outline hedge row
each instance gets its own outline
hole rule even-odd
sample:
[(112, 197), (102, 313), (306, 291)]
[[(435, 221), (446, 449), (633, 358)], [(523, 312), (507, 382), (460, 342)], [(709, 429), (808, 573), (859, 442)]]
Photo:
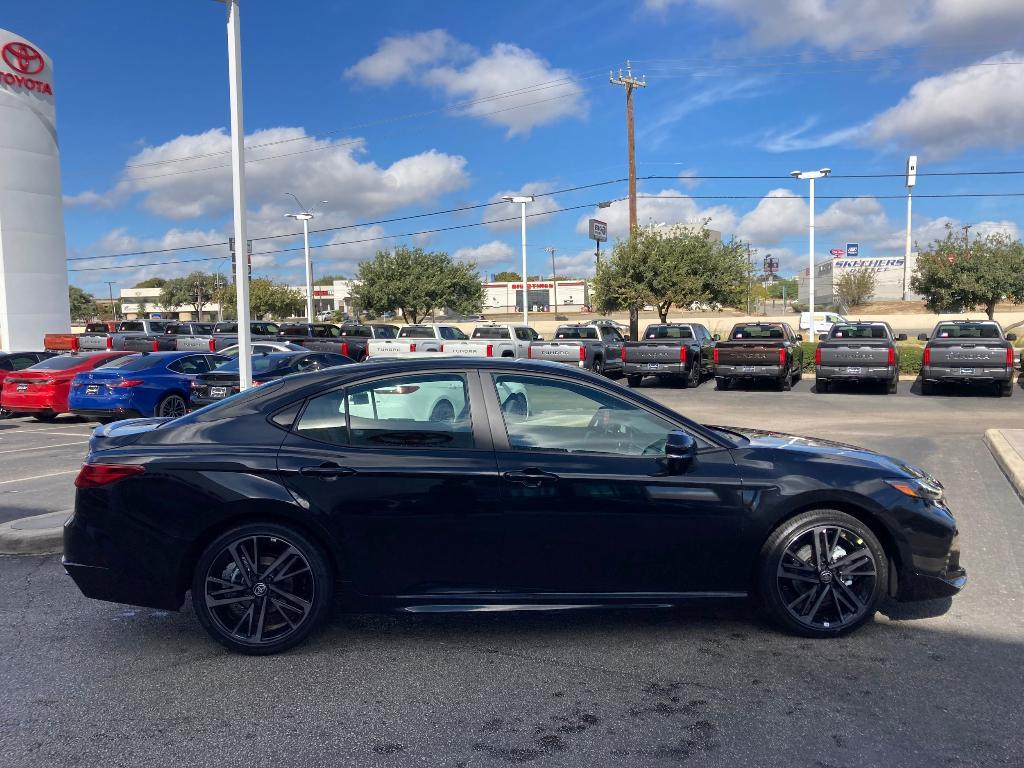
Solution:
[[(924, 347), (921, 343), (901, 343), (897, 345), (900, 353), (900, 373), (918, 375), (920, 372)], [(814, 367), (815, 351), (818, 346), (817, 342), (803, 342), (803, 370), (813, 373)]]

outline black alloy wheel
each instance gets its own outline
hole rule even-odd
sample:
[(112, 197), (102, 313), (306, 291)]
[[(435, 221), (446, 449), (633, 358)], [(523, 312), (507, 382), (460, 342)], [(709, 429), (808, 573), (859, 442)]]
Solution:
[(303, 535), (285, 526), (268, 523), (247, 525), (224, 533), (204, 551), (195, 569), (192, 588), (193, 607), (201, 624), (213, 638), (231, 650), (252, 655), (278, 653), (303, 641), (322, 619), (329, 608), (333, 589), (330, 570), (322, 550)]
[(888, 578), (888, 562), (883, 549), (877, 538), (865, 524), (853, 517), (837, 510), (820, 510), (802, 514), (782, 525), (767, 541), (762, 553), (761, 582), (758, 586), (764, 606), (775, 621), (793, 633), (810, 637), (833, 637), (853, 630), (871, 619), (876, 610)]
[(792, 372), (788, 372), (780, 378), (778, 382), (778, 386), (779, 390), (784, 392), (791, 391), (792, 387)]
[(635, 388), (640, 386), (643, 379), (643, 375), (627, 375), (627, 383), (630, 388)]
[(55, 421), (57, 417), (57, 414), (51, 413), (38, 413), (33, 415), (34, 421), (45, 423), (51, 423)]
[(685, 382), (685, 386), (688, 388), (698, 388), (701, 382), (700, 371), (700, 364), (696, 361), (692, 364), (690, 372)]
[(429, 419), (430, 422), (450, 423), (455, 420), (455, 411), (452, 403), (447, 400), (441, 400), (433, 406)]
[(898, 390), (898, 386), (899, 378), (898, 373), (895, 377), (886, 383), (886, 394), (897, 394)]
[(729, 389), (730, 383), (729, 379), (725, 377), (716, 377), (716, 389), (720, 391), (724, 391)]
[(602, 359), (599, 357), (595, 357), (593, 361), (591, 370), (596, 374), (603, 375), (604, 371), (604, 367)]
[(180, 396), (175, 394), (171, 394), (162, 399), (158, 405), (156, 415), (160, 417), (175, 418), (185, 415), (187, 411), (187, 405), (184, 399)]
[(815, 383), (815, 391), (818, 393), (826, 393), (830, 391), (830, 382), (828, 379), (820, 378), (816, 378)]
[(998, 392), (999, 396), (1004, 397), (1008, 397), (1012, 396), (1013, 392), (1013, 385), (1012, 380), (1008, 382), (1001, 382), (997, 385), (998, 387)]

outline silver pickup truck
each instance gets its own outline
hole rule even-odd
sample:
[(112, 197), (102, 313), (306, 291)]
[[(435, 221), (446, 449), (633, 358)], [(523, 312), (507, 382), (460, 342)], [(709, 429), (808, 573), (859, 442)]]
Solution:
[(544, 340), (533, 328), (523, 324), (508, 324), (489, 323), (476, 326), (468, 340), (444, 341), (440, 350), (447, 354), (458, 356), (470, 356), (525, 358), (529, 356), (531, 342)]
[[(211, 334), (207, 334), (178, 337), (175, 348), (180, 351), (199, 351), (218, 352), (223, 349), (238, 344), (238, 323), (233, 321), (226, 321), (215, 324)], [(264, 321), (255, 321), (250, 323), (251, 340), (277, 341), (280, 328), (276, 323)]]
[(130, 351), (144, 352), (157, 351), (172, 351), (177, 349), (177, 342), (180, 337), (211, 334), (215, 324), (211, 322), (197, 322), (185, 321), (169, 323), (162, 333), (127, 337), (123, 343), (123, 349)]
[(456, 326), (440, 324), (418, 324), (402, 326), (398, 331), (397, 338), (387, 339), (372, 339), (367, 342), (367, 357), (396, 357), (415, 355), (425, 352), (440, 352), (443, 343), (469, 339), (467, 335)]
[(943, 321), (936, 326), (930, 335), (922, 334), (917, 338), (927, 342), (922, 359), (922, 395), (933, 395), (938, 384), (948, 382), (993, 385), (1001, 396), (1011, 396), (1013, 391), (1014, 353), (1012, 342), (1016, 340), (1016, 334), (1004, 334), (1000, 325), (993, 321)]
[(836, 321), (827, 334), (821, 334), (815, 354), (816, 392), (827, 392), (834, 381), (883, 382), (887, 394), (897, 393), (900, 365), (900, 352), (896, 342), (907, 340), (906, 334), (894, 334), (887, 322), (858, 322)]
[(573, 324), (558, 326), (552, 341), (537, 341), (530, 344), (529, 357), (533, 359), (565, 363), (583, 368), (614, 378), (621, 377), (623, 369), (622, 348), (625, 341), (620, 332), (614, 327)]
[(713, 350), (716, 342), (705, 326), (693, 323), (660, 323), (647, 326), (639, 341), (626, 341), (622, 349), (623, 369), (630, 387), (639, 386), (645, 376), (655, 375), (660, 381), (682, 380), (687, 387), (698, 387), (704, 374), (710, 375), (713, 370)]
[(128, 339), (157, 336), (163, 334), (169, 325), (175, 321), (141, 319), (120, 322), (114, 332), (98, 333), (84, 333), (79, 336), (78, 347), (81, 351), (123, 350)]

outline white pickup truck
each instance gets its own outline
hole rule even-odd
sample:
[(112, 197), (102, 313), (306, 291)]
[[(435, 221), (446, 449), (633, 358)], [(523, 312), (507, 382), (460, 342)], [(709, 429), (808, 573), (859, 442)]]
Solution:
[(367, 357), (390, 357), (416, 355), (425, 352), (440, 352), (443, 343), (465, 340), (469, 338), (463, 331), (454, 325), (434, 324), (415, 324), (401, 327), (395, 339), (370, 339), (367, 344)]
[(442, 352), (456, 356), (469, 356), (525, 358), (529, 356), (530, 342), (543, 339), (535, 330), (524, 324), (506, 324), (489, 323), (476, 326), (469, 340), (447, 341), (442, 344)]

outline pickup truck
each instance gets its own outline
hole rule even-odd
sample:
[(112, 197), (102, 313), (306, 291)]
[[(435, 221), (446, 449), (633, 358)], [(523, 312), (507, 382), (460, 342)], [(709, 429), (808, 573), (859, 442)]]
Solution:
[(629, 387), (639, 386), (645, 376), (654, 375), (660, 380), (682, 379), (687, 387), (698, 387), (703, 375), (711, 373), (713, 365), (713, 350), (716, 342), (704, 325), (691, 323), (650, 324), (644, 331), (639, 341), (626, 341), (622, 348), (621, 359)]
[(740, 323), (733, 327), (728, 340), (717, 342), (713, 352), (714, 372), (717, 390), (726, 390), (734, 380), (773, 379), (781, 391), (788, 391), (802, 376), (803, 354), (802, 336), (795, 333), (788, 323)]
[(366, 360), (368, 344), (371, 339), (395, 339), (399, 330), (397, 326), (386, 324), (367, 324), (347, 323), (340, 326), (325, 324), (293, 324), (283, 326), (279, 339), (299, 344), (311, 350), (340, 354), (357, 361)]
[[(199, 335), (185, 336), (178, 336), (175, 347), (178, 351), (193, 351), (218, 352), (223, 349), (238, 344), (238, 323), (234, 321), (223, 321), (214, 325), (212, 333)], [(250, 322), (251, 340), (277, 341), (280, 328), (276, 323), (263, 321)]]
[(538, 341), (531, 343), (528, 356), (533, 359), (553, 361), (574, 365), (614, 378), (621, 377), (623, 368), (622, 357), (622, 349), (625, 341), (621, 333), (614, 327), (577, 324), (557, 326), (553, 341)]
[(131, 338), (161, 334), (172, 321), (158, 320), (132, 320), (119, 322), (115, 331), (111, 332), (105, 323), (95, 323), (87, 325), (85, 332), (79, 335), (69, 334), (45, 334), (44, 345), (47, 351), (89, 351), (124, 350), (126, 341)]
[(122, 348), (131, 351), (145, 352), (156, 351), (173, 351), (177, 349), (177, 341), (181, 336), (210, 335), (213, 331), (214, 323), (206, 322), (174, 322), (167, 325), (162, 333), (127, 337)]
[(819, 335), (819, 343), (815, 353), (816, 392), (828, 392), (833, 381), (871, 381), (884, 383), (887, 395), (897, 393), (900, 364), (900, 353), (896, 343), (907, 339), (906, 334), (895, 335), (887, 322), (836, 322), (827, 333)]
[(474, 356), (528, 358), (531, 342), (544, 340), (533, 328), (523, 324), (508, 324), (488, 323), (477, 326), (472, 332), (469, 340), (446, 341), (442, 345), (442, 352), (457, 356)]
[(934, 394), (938, 384), (948, 382), (994, 385), (998, 393), (1005, 397), (1011, 396), (1013, 391), (1014, 353), (1012, 342), (1016, 340), (1016, 334), (1004, 334), (1000, 325), (993, 321), (944, 321), (937, 324), (930, 335), (922, 334), (917, 338), (927, 342), (923, 353), (921, 375), (923, 396)]
[(418, 324), (404, 326), (399, 329), (396, 339), (373, 339), (367, 343), (367, 357), (391, 357), (430, 352), (440, 352), (443, 343), (466, 340), (470, 338), (457, 326), (440, 324)]

